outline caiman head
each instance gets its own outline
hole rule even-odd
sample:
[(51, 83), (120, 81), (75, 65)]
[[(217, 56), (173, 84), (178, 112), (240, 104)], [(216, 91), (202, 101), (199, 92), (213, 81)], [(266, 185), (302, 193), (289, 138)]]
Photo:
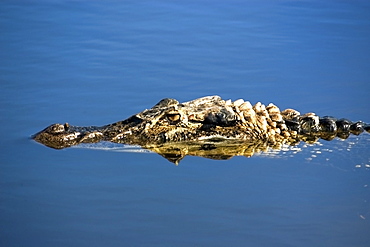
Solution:
[[(273, 136), (275, 134), (274, 129), (278, 131), (277, 124), (271, 125), (274, 121), (278, 123), (282, 121), (282, 117), (278, 108), (274, 105), (266, 107), (259, 103), (252, 107), (251, 103), (238, 100), (233, 102), (223, 100), (218, 96), (209, 96), (182, 103), (180, 103), (176, 100), (167, 98), (162, 100), (152, 107), (132, 116), (125, 120), (100, 127), (93, 126), (85, 127), (74, 126), (67, 124), (54, 124), (41, 131), (33, 136), (35, 140), (47, 146), (58, 149), (76, 145), (80, 143), (90, 143), (102, 141), (108, 141), (129, 144), (134, 144), (146, 147), (152, 145), (157, 145), (162, 143), (205, 140), (205, 139), (232, 140), (236, 139), (245, 141), (266, 139), (266, 136)], [(269, 135), (269, 131), (274, 133)]]

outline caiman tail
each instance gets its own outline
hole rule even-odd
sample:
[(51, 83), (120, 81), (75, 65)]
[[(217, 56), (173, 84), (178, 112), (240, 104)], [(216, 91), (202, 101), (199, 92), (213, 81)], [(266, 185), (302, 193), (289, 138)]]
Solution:
[(331, 140), (337, 137), (343, 139), (347, 139), (351, 134), (358, 135), (366, 131), (370, 133), (370, 125), (365, 123), (361, 121), (353, 122), (347, 119), (343, 118), (339, 119), (329, 116), (320, 117), (312, 113), (308, 113), (303, 115), (299, 115), (299, 112), (291, 109), (287, 109), (281, 113), (283, 117), (285, 124), (290, 131), (296, 131), (300, 135), (308, 137), (315, 137), (320, 138), (326, 140)]

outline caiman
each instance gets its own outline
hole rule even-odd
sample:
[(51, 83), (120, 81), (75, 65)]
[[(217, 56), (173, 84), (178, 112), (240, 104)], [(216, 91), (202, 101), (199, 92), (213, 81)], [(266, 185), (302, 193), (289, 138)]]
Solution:
[(333, 117), (320, 117), (313, 113), (300, 114), (297, 110), (287, 109), (282, 111), (272, 103), (266, 106), (259, 102), (252, 106), (250, 102), (239, 99), (235, 101), (223, 100), (218, 96), (209, 96), (182, 103), (170, 98), (163, 99), (152, 107), (130, 117), (125, 120), (99, 127), (95, 126), (81, 127), (64, 124), (53, 124), (33, 136), (34, 140), (51, 148), (60, 149), (83, 143), (94, 143), (102, 141), (134, 145), (138, 145), (142, 147), (156, 152), (176, 163), (186, 155), (195, 155), (218, 159), (228, 158), (237, 155), (251, 156), (255, 152), (270, 147), (278, 149), (283, 144), (295, 145), (301, 141), (313, 143), (319, 139), (331, 140), (337, 137), (344, 139), (348, 138), (350, 134), (358, 135), (364, 131), (370, 132), (370, 126), (362, 122), (352, 122), (346, 119), (337, 119)]

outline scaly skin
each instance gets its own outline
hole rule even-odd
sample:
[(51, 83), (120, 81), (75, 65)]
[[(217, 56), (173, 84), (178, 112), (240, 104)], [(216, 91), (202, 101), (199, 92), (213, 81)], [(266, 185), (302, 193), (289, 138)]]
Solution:
[[(225, 101), (218, 96), (209, 96), (182, 103), (174, 99), (164, 99), (150, 109), (145, 110), (122, 121), (99, 127), (94, 126), (86, 127), (78, 127), (67, 124), (54, 124), (41, 131), (33, 136), (36, 141), (53, 148), (60, 149), (83, 143), (95, 143), (101, 141), (138, 145), (153, 150), (170, 144), (174, 146), (189, 142), (201, 144), (218, 143), (217, 146), (228, 146), (231, 142), (234, 150), (236, 142), (240, 145), (247, 143), (258, 143), (270, 146), (278, 146), (284, 143), (293, 144), (303, 141), (314, 142), (319, 138), (330, 140), (336, 137), (345, 139), (351, 134), (358, 135), (365, 130), (369, 132), (369, 126), (361, 122), (354, 123), (344, 119), (337, 120), (331, 117), (320, 118), (313, 113), (301, 115), (297, 110), (287, 109), (281, 112), (278, 107), (272, 104), (265, 106), (259, 102), (253, 106), (248, 102), (240, 99), (233, 102), (229, 100)], [(207, 147), (211, 149), (212, 145)]]

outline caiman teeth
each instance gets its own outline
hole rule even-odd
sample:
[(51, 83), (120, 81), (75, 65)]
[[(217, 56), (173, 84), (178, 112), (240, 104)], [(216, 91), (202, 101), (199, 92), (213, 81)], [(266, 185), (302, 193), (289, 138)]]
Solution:
[(198, 140), (234, 140), (239, 139), (234, 137), (230, 137), (219, 135), (211, 135), (209, 136), (199, 137)]

